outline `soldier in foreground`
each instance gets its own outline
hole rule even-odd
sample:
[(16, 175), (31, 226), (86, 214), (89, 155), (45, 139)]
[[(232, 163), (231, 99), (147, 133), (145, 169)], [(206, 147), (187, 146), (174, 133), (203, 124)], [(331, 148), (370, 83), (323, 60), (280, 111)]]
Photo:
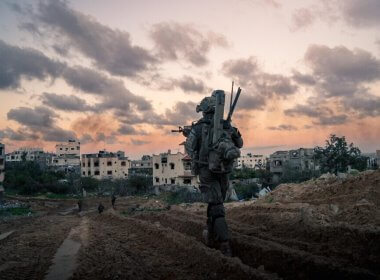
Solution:
[(187, 138), (185, 144), (186, 153), (192, 158), (192, 173), (199, 176), (200, 184), (200, 188), (205, 200), (208, 204), (207, 211), (207, 229), (203, 234), (206, 244), (211, 247), (220, 249), (224, 255), (228, 256), (232, 255), (229, 239), (228, 229), (225, 217), (225, 210), (223, 205), (229, 185), (229, 181), (228, 177), (233, 167), (234, 160), (240, 156), (240, 149), (243, 145), (243, 141), (237, 128), (231, 126), (231, 117), (240, 93), (240, 88), (233, 104), (231, 103), (230, 111), (227, 120), (223, 120), (225, 97), (224, 91), (220, 90), (213, 91), (212, 96), (203, 99), (196, 109), (197, 112), (202, 112), (203, 116), (200, 120), (192, 125), (190, 129), (182, 130), (182, 132)]

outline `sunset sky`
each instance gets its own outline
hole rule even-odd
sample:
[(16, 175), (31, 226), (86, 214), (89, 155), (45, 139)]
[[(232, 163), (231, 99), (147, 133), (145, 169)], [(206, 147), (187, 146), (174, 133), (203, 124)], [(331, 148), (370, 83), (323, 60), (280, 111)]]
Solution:
[(5, 143), (7, 153), (19, 147), (40, 147), (53, 152), (56, 142), (76, 138), (82, 142), (81, 153), (95, 152), (104, 148), (110, 151), (123, 150), (133, 159), (145, 154), (182, 150), (183, 136), (169, 132), (179, 125), (186, 125), (202, 117), (195, 112), (196, 105), (214, 89), (225, 89), (228, 101), (232, 80), (243, 89), (233, 121), (242, 133), (245, 144), (243, 152), (268, 155), (277, 150), (323, 145), (330, 134), (344, 135), (364, 152), (372, 152), (380, 148), (380, 0), (318, 0), (312, 1), (286, 0), (225, 0), (193, 1), (175, 0), (104, 1), (96, 0), (57, 1), (9, 1), (0, 1), (0, 142)]

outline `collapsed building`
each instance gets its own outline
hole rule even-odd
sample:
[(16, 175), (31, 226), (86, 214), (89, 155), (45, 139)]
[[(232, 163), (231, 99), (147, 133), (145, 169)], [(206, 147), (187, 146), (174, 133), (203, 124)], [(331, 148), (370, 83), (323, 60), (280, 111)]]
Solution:
[(313, 148), (301, 148), (296, 150), (282, 151), (277, 151), (269, 156), (269, 161), (270, 171), (273, 175), (273, 182), (277, 183), (280, 179), (283, 174), (287, 171), (287, 168), (295, 170), (302, 172), (303, 171), (314, 171), (319, 170), (319, 166), (316, 163), (315, 156)]
[(131, 162), (131, 166), (129, 172), (130, 176), (134, 175), (139, 176), (152, 176), (153, 170), (153, 160), (151, 156), (149, 155), (143, 155), (141, 159), (139, 160), (132, 160)]
[(197, 177), (191, 173), (191, 159), (188, 155), (178, 152), (176, 154), (172, 154), (170, 149), (168, 152), (157, 155), (153, 155), (153, 185), (156, 186), (165, 185), (192, 186), (197, 186)]
[(109, 152), (102, 150), (97, 153), (91, 154), (82, 154), (81, 175), (83, 177), (91, 177), (97, 179), (119, 179), (128, 178), (129, 170), (131, 166), (131, 161), (126, 157), (124, 151), (113, 152)]
[(247, 155), (243, 155), (238, 158), (236, 168), (239, 169), (245, 168), (256, 169), (265, 169), (266, 167), (266, 158), (262, 155), (257, 155), (250, 153), (245, 154)]

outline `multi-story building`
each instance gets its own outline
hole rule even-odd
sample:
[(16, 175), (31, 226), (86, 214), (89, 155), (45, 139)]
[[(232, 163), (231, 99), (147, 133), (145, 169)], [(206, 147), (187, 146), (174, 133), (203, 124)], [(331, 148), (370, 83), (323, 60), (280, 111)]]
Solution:
[(120, 151), (116, 152), (116, 153), (104, 151), (99, 151), (99, 153), (93, 154), (82, 154), (81, 171), (81, 177), (90, 177), (98, 179), (120, 179), (128, 177), (129, 169), (131, 165), (131, 161), (125, 156), (124, 152)]
[(79, 172), (80, 166), (80, 142), (75, 140), (68, 140), (68, 142), (64, 143), (57, 144), (56, 147), (56, 155), (53, 157), (51, 165), (55, 168), (66, 172), (70, 171)]
[(310, 170), (314, 171), (319, 170), (319, 166), (316, 163), (314, 156), (314, 148), (299, 148), (301, 149), (286, 151), (278, 151), (270, 155), (269, 160), (270, 172), (274, 175), (273, 178), (274, 182), (278, 181), (283, 174), (286, 170), (288, 168), (299, 171), (303, 171)]
[(24, 160), (24, 159), (27, 161), (32, 161), (36, 160), (39, 156), (43, 154), (45, 152), (40, 148), (30, 148), (24, 147), (7, 154), (6, 155), (6, 161), (9, 162), (20, 162)]
[(0, 144), (0, 202), (2, 201), (4, 189), (3, 186), (4, 177), (5, 173), (5, 145), (1, 143)]
[(19, 149), (5, 155), (5, 159), (7, 163), (14, 164), (12, 163), (22, 162), (23, 160), (28, 161), (33, 161), (39, 164), (41, 168), (45, 168), (50, 165), (51, 165), (53, 154), (44, 152), (41, 148), (19, 148)]
[(191, 158), (183, 153), (179, 152), (172, 154), (170, 150), (166, 153), (162, 153), (158, 155), (153, 155), (153, 185), (169, 185), (192, 186), (197, 186), (197, 177), (191, 173)]
[(132, 175), (152, 175), (153, 167), (153, 161), (151, 156), (147, 155), (143, 155), (141, 159), (139, 160), (132, 160), (131, 163), (131, 167), (129, 171), (129, 174)]
[(264, 156), (262, 155), (256, 155), (249, 153), (247, 154), (242, 156), (237, 159), (237, 164), (236, 168), (239, 169), (243, 168), (260, 169), (265, 169), (266, 165), (266, 160)]

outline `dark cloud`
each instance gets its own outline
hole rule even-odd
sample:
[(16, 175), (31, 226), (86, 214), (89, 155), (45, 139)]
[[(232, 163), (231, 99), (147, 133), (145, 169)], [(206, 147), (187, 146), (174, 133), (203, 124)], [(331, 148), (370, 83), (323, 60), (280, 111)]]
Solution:
[(195, 79), (189, 76), (186, 75), (181, 78), (181, 79), (176, 81), (176, 84), (186, 93), (190, 92), (205, 93), (206, 89), (206, 87), (203, 81), (199, 79), (195, 80)]
[(349, 24), (355, 27), (380, 27), (380, 1), (376, 0), (345, 0), (341, 1), (342, 9), (342, 14), (345, 21)]
[(42, 127), (41, 130), (42, 139), (46, 141), (61, 142), (65, 142), (69, 139), (76, 139), (76, 136), (74, 132), (60, 128), (56, 126), (52, 126), (54, 127)]
[(263, 110), (266, 104), (266, 98), (260, 95), (248, 95), (247, 93), (243, 92), (241, 95), (237, 104), (237, 109), (240, 110), (248, 110), (246, 111), (254, 110)]
[(135, 95), (125, 88), (123, 81), (118, 79), (110, 78), (100, 72), (79, 66), (65, 69), (63, 76), (67, 83), (78, 89), (90, 94), (100, 95), (102, 97), (103, 101), (96, 106), (96, 109), (101, 110), (115, 109), (120, 110), (131, 110), (131, 105), (135, 105), (139, 111), (145, 111), (152, 110), (151, 104), (143, 97)]
[(191, 25), (181, 24), (173, 22), (162, 22), (154, 25), (151, 30), (150, 35), (154, 42), (160, 58), (163, 60), (176, 60), (183, 59), (196, 66), (202, 66), (208, 63), (207, 55), (213, 46), (218, 46), (225, 47), (228, 45), (227, 41), (223, 35), (213, 33), (203, 34), (196, 29)]
[(33, 109), (25, 107), (19, 107), (15, 109), (11, 109), (7, 114), (7, 118), (10, 120), (14, 120), (23, 125), (34, 128), (45, 127), (50, 127), (54, 124), (54, 120), (58, 115), (48, 108), (39, 106)]
[(66, 130), (61, 128), (56, 125), (56, 120), (59, 116), (51, 110), (45, 107), (38, 106), (33, 109), (25, 107), (19, 107), (11, 110), (7, 113), (7, 117), (9, 120), (13, 120), (17, 122), (23, 126), (23, 130), (27, 133), (29, 133), (29, 136), (38, 134), (43, 140), (48, 141), (67, 141), (67, 139), (75, 139), (76, 135), (72, 131)]
[(293, 70), (293, 74), (292, 79), (297, 83), (301, 85), (315, 85), (316, 82), (313, 76), (311, 75), (303, 74), (295, 70)]
[(297, 130), (297, 127), (296, 127), (292, 125), (280, 124), (282, 125), (276, 126), (272, 126), (268, 127), (269, 130), (273, 130), (288, 131), (292, 131)]
[(42, 52), (28, 48), (21, 48), (9, 45), (0, 39), (0, 88), (18, 88), (20, 85), (21, 78), (30, 79), (35, 78), (43, 81), (49, 77), (55, 78), (59, 76), (64, 68), (64, 64), (52, 60), (45, 56)]
[(2, 138), (6, 138), (13, 141), (19, 141), (34, 140), (38, 140), (39, 138), (39, 136), (38, 135), (34, 133), (30, 133), (27, 131), (20, 129), (19, 129), (16, 131), (10, 128), (7, 128), (3, 130), (0, 130), (0, 139)]
[(247, 85), (260, 71), (256, 60), (254, 57), (250, 57), (246, 59), (228, 60), (223, 63), (222, 67), (222, 71), (225, 76), (233, 79), (239, 84), (243, 86)]
[(249, 57), (246, 59), (238, 59), (225, 61), (222, 65), (222, 71), (225, 76), (234, 80), (236, 84), (243, 87), (241, 98), (239, 102), (238, 108), (248, 110), (263, 110), (267, 103), (267, 101), (274, 97), (279, 97), (286, 98), (286, 97), (294, 94), (298, 90), (298, 86), (292, 83), (291, 78), (281, 75), (267, 73), (261, 70), (255, 58), (253, 57)]
[(98, 68), (105, 70), (115, 75), (128, 76), (134, 76), (138, 73), (147, 69), (157, 61), (148, 51), (138, 46), (134, 46), (131, 41), (129, 33), (117, 29), (113, 29), (100, 23), (93, 18), (89, 16), (73, 10), (68, 6), (66, 1), (41, 1), (38, 6), (38, 11), (33, 20), (39, 23), (44, 24), (45, 28), (50, 29), (58, 34), (63, 42), (68, 42), (72, 48), (74, 48), (92, 60)]
[(314, 119), (313, 124), (318, 125), (326, 126), (331, 125), (338, 125), (346, 123), (348, 120), (348, 116), (345, 114), (337, 114), (331, 109), (325, 106), (316, 104), (309, 101), (306, 105), (302, 105), (298, 104), (294, 108), (290, 109), (284, 111), (285, 115), (295, 117), (302, 116), (306, 116)]
[(50, 93), (44, 92), (41, 96), (42, 103), (50, 107), (61, 110), (66, 111), (80, 111), (78, 112), (92, 111), (93, 107), (89, 106), (84, 99), (79, 98), (73, 95), (59, 95), (54, 93)]
[(352, 51), (343, 46), (339, 46), (334, 48), (330, 48), (322, 45), (311, 45), (308, 49), (305, 55), (305, 61), (313, 71), (313, 75), (329, 83), (330, 79), (336, 82), (338, 81), (345, 82), (351, 81), (354, 83), (365, 82), (369, 82), (380, 79), (380, 61), (367, 51), (359, 49)]
[(362, 95), (351, 98), (345, 99), (343, 102), (344, 107), (348, 110), (353, 110), (353, 111), (358, 113), (360, 118), (361, 117), (376, 117), (380, 116), (380, 97), (374, 95), (368, 94), (362, 94)]
[(161, 120), (161, 123), (155, 123), (158, 124), (163, 124), (184, 125), (188, 125), (193, 121), (200, 118), (200, 114), (196, 112), (196, 105), (198, 104), (190, 101), (188, 102), (178, 102), (170, 109), (166, 109), (163, 120)]

